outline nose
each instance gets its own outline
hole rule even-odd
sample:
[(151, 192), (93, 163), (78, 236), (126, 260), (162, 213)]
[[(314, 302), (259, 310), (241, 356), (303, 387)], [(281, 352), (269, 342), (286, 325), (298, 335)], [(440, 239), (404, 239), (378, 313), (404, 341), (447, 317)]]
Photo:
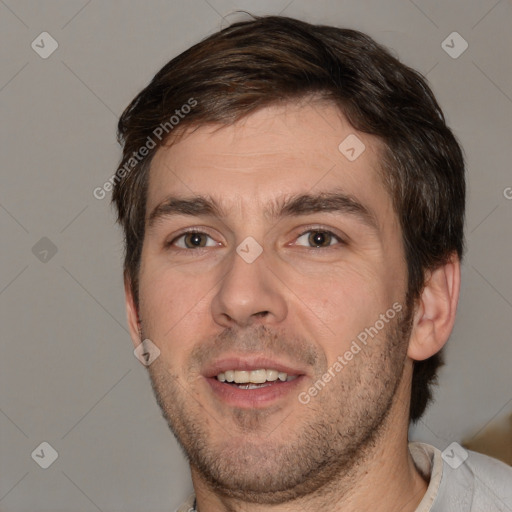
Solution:
[(269, 258), (265, 258), (265, 250), (260, 256), (250, 263), (244, 260), (238, 253), (234, 252), (231, 258), (227, 263), (229, 269), (222, 280), (219, 288), (212, 301), (211, 305), (213, 318), (216, 323), (224, 327), (247, 327), (256, 323), (271, 325), (277, 324), (285, 319), (287, 314), (287, 304), (283, 294), (285, 287), (276, 274), (277, 272), (269, 267)]

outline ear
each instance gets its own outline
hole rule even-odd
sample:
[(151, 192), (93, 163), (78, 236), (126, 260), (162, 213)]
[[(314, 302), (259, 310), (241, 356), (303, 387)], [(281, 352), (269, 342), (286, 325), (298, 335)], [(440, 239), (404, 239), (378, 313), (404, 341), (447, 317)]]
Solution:
[(408, 355), (411, 359), (419, 361), (430, 357), (441, 350), (447, 341), (452, 331), (454, 325), (460, 289), (460, 262), (457, 255), (453, 254), (449, 262), (431, 272), (419, 299), (417, 302), (413, 325), (408, 350)]
[(130, 279), (126, 273), (124, 277), (125, 299), (126, 309), (128, 325), (133, 344), (135, 349), (141, 342), (140, 335), (140, 329), (139, 331), (140, 324), (138, 312), (135, 302), (134, 298)]

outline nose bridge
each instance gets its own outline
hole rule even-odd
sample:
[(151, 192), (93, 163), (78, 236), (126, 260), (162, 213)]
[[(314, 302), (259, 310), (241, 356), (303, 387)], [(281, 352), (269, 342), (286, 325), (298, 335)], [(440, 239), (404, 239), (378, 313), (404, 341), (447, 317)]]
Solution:
[(281, 321), (286, 315), (286, 305), (282, 290), (270, 267), (271, 260), (258, 242), (253, 237), (247, 237), (238, 246), (226, 263), (226, 271), (212, 302), (212, 313), (216, 322), (224, 326), (233, 324), (246, 325), (264, 318), (266, 322), (272, 322)]

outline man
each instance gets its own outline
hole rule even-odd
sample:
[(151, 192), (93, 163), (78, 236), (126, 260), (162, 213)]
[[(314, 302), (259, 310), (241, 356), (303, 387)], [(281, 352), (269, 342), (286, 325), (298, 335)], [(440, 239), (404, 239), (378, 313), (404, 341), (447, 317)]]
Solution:
[(113, 196), (126, 241), (125, 278), (128, 318), (134, 346), (145, 357), (158, 405), (189, 461), (195, 493), (180, 510), (220, 511), (476, 511), (512, 510), (512, 469), (496, 460), (455, 447), (444, 459), (438, 449), (422, 443), (408, 443), (408, 426), (422, 415), (431, 398), (431, 387), (442, 361), (440, 353), (453, 328), (459, 293), (465, 199), (463, 155), (425, 81), (364, 34), (280, 17), (265, 17), (227, 27), (170, 61), (124, 111), (119, 124), (119, 138), (124, 147)]

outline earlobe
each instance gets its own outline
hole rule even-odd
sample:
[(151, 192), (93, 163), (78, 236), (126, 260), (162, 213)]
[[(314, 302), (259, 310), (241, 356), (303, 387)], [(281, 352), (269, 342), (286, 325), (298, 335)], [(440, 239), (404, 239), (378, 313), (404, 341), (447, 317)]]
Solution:
[(128, 325), (133, 344), (135, 349), (141, 342), (141, 333), (139, 316), (137, 307), (134, 298), (131, 283), (131, 281), (126, 274), (124, 280), (125, 296), (125, 300), (127, 317)]
[(430, 357), (441, 350), (447, 341), (454, 326), (460, 288), (460, 262), (458, 257), (455, 253), (449, 262), (432, 271), (429, 276), (420, 297), (417, 302), (408, 351), (408, 355), (411, 359), (420, 361)]

